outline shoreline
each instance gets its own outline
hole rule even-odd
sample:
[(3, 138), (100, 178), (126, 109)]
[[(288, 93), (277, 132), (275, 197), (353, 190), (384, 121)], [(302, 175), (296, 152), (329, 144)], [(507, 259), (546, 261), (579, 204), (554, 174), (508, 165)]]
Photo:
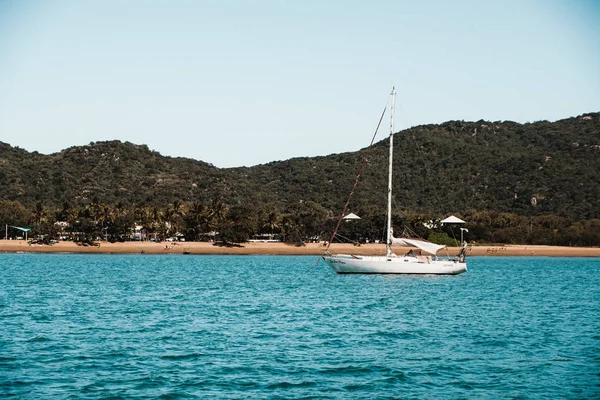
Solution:
[[(296, 246), (283, 243), (261, 243), (253, 242), (231, 247), (216, 246), (207, 242), (179, 242), (175, 243), (165, 242), (158, 243), (152, 242), (131, 242), (119, 243), (99, 242), (99, 246), (83, 246), (69, 241), (61, 242), (51, 245), (44, 245), (30, 244), (23, 240), (0, 240), (0, 253), (63, 253), (86, 254), (189, 254), (224, 255), (322, 255), (326, 248), (320, 243), (308, 243), (304, 246)], [(467, 255), (474, 256), (542, 256), (565, 257), (600, 257), (600, 247), (578, 247), (531, 245), (482, 245), (473, 247)], [(385, 244), (365, 244), (358, 246), (351, 244), (331, 244), (330, 253), (340, 253), (360, 255), (385, 255)], [(459, 248), (450, 246), (446, 251), (441, 251), (439, 256), (454, 256), (458, 254)], [(408, 252), (409, 248), (394, 247), (396, 254), (403, 254)]]

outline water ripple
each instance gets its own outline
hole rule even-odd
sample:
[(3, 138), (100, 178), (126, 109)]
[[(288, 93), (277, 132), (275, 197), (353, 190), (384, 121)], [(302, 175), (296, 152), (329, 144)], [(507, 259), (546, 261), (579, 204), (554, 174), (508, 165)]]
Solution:
[(145, 256), (2, 254), (0, 281), (0, 395), (33, 398), (225, 398), (229, 399), (466, 398), (600, 398), (600, 259), (525, 258), (472, 258), (469, 273), (455, 277), (339, 276), (324, 268), (303, 274), (313, 257), (225, 256)]

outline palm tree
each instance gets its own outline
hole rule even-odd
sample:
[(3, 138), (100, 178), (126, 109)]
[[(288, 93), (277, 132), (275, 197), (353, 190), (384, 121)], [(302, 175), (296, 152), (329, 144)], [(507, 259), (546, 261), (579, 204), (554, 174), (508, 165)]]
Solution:
[(190, 207), (185, 217), (188, 232), (190, 232), (193, 236), (194, 240), (198, 240), (201, 234), (210, 231), (214, 229), (213, 216), (214, 214), (210, 208), (199, 202), (194, 202)]
[(280, 213), (276, 210), (274, 210), (269, 213), (267, 218), (265, 227), (269, 229), (269, 233), (273, 234), (276, 230), (280, 230), (281, 228), (281, 220), (282, 218)]
[(34, 226), (38, 234), (42, 234), (42, 224), (46, 222), (47, 220), (47, 212), (41, 202), (38, 202), (35, 207), (31, 215), (32, 219), (32, 223)]
[(150, 220), (149, 226), (152, 232), (156, 234), (158, 232), (156, 231), (161, 231), (161, 236), (164, 236), (164, 229), (161, 229), (165, 226), (163, 224), (164, 220), (164, 216), (162, 211), (157, 207), (153, 207), (151, 211)]
[(167, 234), (171, 232), (177, 233), (181, 225), (181, 220), (184, 215), (182, 208), (182, 202), (179, 200), (175, 200), (172, 204), (168, 206), (164, 213), (165, 230)]
[(180, 200), (174, 200), (170, 207), (174, 215), (182, 215), (182, 201)]
[(259, 224), (259, 233), (263, 234), (267, 234), (273, 235), (281, 233), (282, 221), (282, 216), (278, 210), (274, 206), (270, 205), (263, 205), (257, 212)]
[(127, 209), (122, 202), (118, 202), (112, 209), (112, 215), (113, 221), (109, 228), (107, 232), (112, 240), (121, 240), (128, 236), (131, 230), (131, 228), (135, 223), (134, 210)]
[(34, 224), (41, 225), (42, 222), (45, 221), (46, 217), (46, 211), (44, 208), (43, 204), (40, 202), (38, 202), (35, 207), (34, 211), (32, 213), (32, 221)]
[(113, 226), (115, 222), (116, 217), (116, 213), (114, 209), (111, 205), (101, 204), (98, 217), (101, 225), (102, 233), (104, 234), (105, 240), (108, 240), (108, 232), (109, 228)]
[(282, 226), (281, 230), (283, 239), (286, 243), (300, 243), (302, 240), (302, 234), (303, 228), (297, 216), (293, 214), (287, 214), (282, 217)]
[(226, 218), (227, 212), (227, 208), (223, 202), (222, 198), (212, 199), (209, 210), (210, 216), (213, 220), (214, 224), (217, 226)]

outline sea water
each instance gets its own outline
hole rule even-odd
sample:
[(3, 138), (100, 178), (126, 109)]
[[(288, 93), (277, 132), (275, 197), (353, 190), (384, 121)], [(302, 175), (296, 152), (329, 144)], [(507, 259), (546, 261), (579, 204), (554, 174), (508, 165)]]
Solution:
[(341, 399), (364, 398), (600, 398), (600, 258), (469, 258), (469, 272), (458, 276), (336, 275), (322, 263), (313, 268), (318, 257), (282, 256), (84, 255), (0, 254), (0, 396), (15, 395), (24, 398), (171, 398), (284, 399), (307, 398)]

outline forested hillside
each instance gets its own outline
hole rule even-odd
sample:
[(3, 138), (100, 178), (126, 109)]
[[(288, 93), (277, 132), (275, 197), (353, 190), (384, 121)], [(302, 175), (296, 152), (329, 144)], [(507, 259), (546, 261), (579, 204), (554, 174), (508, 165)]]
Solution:
[[(440, 212), (463, 212), (468, 209), (514, 212), (521, 215), (555, 214), (579, 219), (600, 217), (600, 202), (598, 198), (600, 183), (600, 117), (598, 113), (551, 123), (543, 121), (530, 124), (454, 121), (442, 124), (415, 127), (395, 135), (394, 169), (395, 173), (394, 192), (395, 202), (400, 209)], [(314, 201), (328, 208), (338, 208), (346, 198), (364, 150), (356, 153), (348, 153), (315, 158), (301, 158), (259, 166), (231, 170), (247, 176), (248, 188), (266, 201), (277, 200), (291, 202), (301, 199)], [(369, 164), (354, 201), (354, 207), (360, 208), (370, 205), (383, 207), (386, 199), (387, 159), (387, 139), (375, 144), (368, 158)]]
[[(47, 220), (57, 220), (62, 209), (82, 210), (100, 206), (124, 209), (155, 209), (164, 214), (173, 203), (179, 204), (181, 215), (195, 207), (197, 212), (219, 205), (222, 220), (234, 215), (238, 222), (263, 216), (265, 221), (254, 222), (248, 234), (268, 230), (274, 232), (286, 215), (293, 220), (304, 213), (312, 217), (287, 223), (301, 224), (304, 233), (294, 236), (300, 239), (308, 234), (305, 225), (314, 225), (312, 236), (326, 230), (345, 202), (362, 158), (367, 154), (367, 165), (349, 209), (366, 218), (380, 219), (384, 211), (386, 192), (388, 139), (382, 139), (369, 149), (314, 158), (298, 158), (251, 167), (221, 169), (200, 161), (163, 156), (145, 146), (115, 141), (91, 143), (86, 146), (73, 147), (51, 155), (32, 153), (0, 142), (0, 200), (4, 200), (3, 220), (32, 224), (36, 210)], [(556, 218), (568, 225), (600, 218), (600, 113), (591, 113), (555, 122), (540, 121), (535, 123), (450, 121), (439, 125), (418, 126), (395, 134), (395, 156), (394, 208), (398, 216), (443, 217), (450, 213), (464, 216), (507, 214), (527, 225), (531, 234), (531, 218)], [(209, 228), (208, 218), (204, 218), (204, 227), (199, 218), (193, 232), (197, 234)], [(9, 210), (20, 209), (21, 217), (11, 219)], [(482, 235), (479, 240), (494, 240), (498, 237)], [(130, 219), (134, 222), (141, 218), (132, 211)], [(90, 216), (97, 225), (99, 218)]]

